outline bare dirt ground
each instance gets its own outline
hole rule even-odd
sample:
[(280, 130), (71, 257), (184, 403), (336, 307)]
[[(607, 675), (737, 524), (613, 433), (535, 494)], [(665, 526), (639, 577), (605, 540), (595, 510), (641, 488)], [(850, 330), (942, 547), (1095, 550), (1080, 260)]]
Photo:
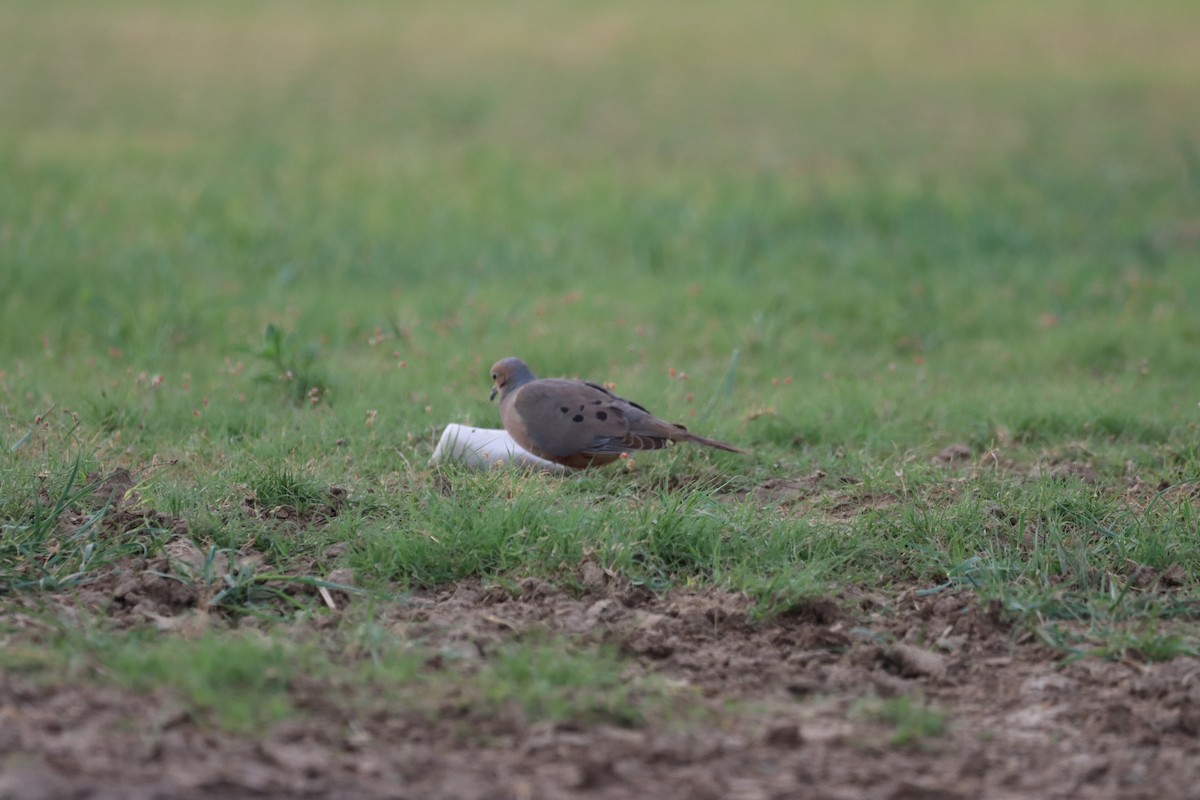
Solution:
[[(584, 592), (568, 594), (541, 580), (528, 579), (514, 592), (469, 581), (447, 590), (418, 595), (389, 611), (392, 630), (444, 651), (485, 654), (508, 638), (542, 630), (614, 645), (633, 660), (631, 670), (668, 680), (703, 711), (690, 722), (653, 722), (639, 728), (531, 723), (516, 709), (496, 715), (351, 714), (320, 685), (294, 687), (306, 714), (252, 738), (230, 736), (195, 724), (165, 697), (92, 686), (42, 685), (26, 676), (0, 674), (0, 798), (356, 797), (375, 798), (763, 798), (1193, 798), (1200, 775), (1200, 660), (1188, 658), (1152, 665), (1088, 660), (1064, 664), (1060, 654), (1017, 634), (967, 592), (817, 600), (764, 624), (747, 618), (747, 600), (735, 595), (677, 590), (660, 597), (615, 579), (587, 561), (577, 575)], [(947, 715), (949, 731), (905, 746), (892, 742), (893, 727), (856, 711), (865, 697), (888, 698), (916, 691)], [(168, 593), (150, 577), (109, 585), (104, 591), (112, 611), (158, 617), (188, 614), (189, 597)]]
[[(490, 799), (581, 798), (884, 798), (892, 800), (974, 798), (1195, 798), (1200, 780), (1200, 658), (1153, 664), (1088, 659), (1070, 662), (964, 589), (924, 595), (915, 589), (814, 599), (766, 622), (751, 619), (746, 597), (712, 590), (675, 589), (661, 596), (610, 574), (589, 558), (560, 587), (532, 577), (508, 589), (472, 581), (413, 596), (382, 611), (382, 622), (397, 636), (459, 660), (482, 659), (509, 640), (545, 633), (617, 648), (629, 661), (629, 678), (651, 677), (672, 687), (673, 697), (696, 713), (652, 716), (640, 728), (531, 721), (514, 704), (497, 715), (448, 706), (440, 712), (354, 709), (316, 679), (290, 687), (303, 714), (252, 737), (237, 737), (197, 723), (165, 692), (147, 695), (93, 684), (46, 683), (31, 675), (0, 672), (0, 799), (77, 798), (321, 797)], [(153, 626), (167, 635), (190, 636), (215, 622), (196, 610), (213, 588), (196, 578), (203, 559), (180, 521), (118, 503), (104, 522), (112, 535), (149, 523), (175, 534), (157, 557), (130, 558), (69, 597), (6, 599), (0, 622), (10, 632), (32, 624), (48, 601), (67, 622), (78, 611), (109, 616), (118, 625)], [(948, 730), (897, 744), (894, 727), (862, 709), (900, 696), (919, 696), (946, 716)], [(804, 495), (821, 476), (763, 484), (764, 502)], [(350, 597), (335, 592), (340, 611), (300, 625), (337, 625)], [(87, 514), (71, 511), (61, 522), (68, 534)], [(435, 657), (425, 669), (445, 669)]]

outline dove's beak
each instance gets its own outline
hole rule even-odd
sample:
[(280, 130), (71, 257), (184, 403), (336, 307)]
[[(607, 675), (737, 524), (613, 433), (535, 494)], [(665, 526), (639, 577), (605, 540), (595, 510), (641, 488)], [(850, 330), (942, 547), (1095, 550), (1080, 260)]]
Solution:
[(494, 401), (497, 394), (499, 390), (493, 385), (489, 398), (490, 401)]

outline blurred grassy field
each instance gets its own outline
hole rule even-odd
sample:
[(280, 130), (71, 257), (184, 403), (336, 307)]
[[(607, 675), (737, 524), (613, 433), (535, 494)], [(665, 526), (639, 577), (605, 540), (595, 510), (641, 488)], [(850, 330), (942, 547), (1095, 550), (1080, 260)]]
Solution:
[[(143, 503), (183, 521), (196, 547), (265, 553), (274, 575), (320, 579), (346, 565), (364, 587), (387, 594), (475, 575), (491, 580), (562, 573), (594, 549), (612, 569), (655, 586), (711, 582), (753, 592), (767, 611), (845, 585), (895, 586), (968, 580), (1057, 643), (1123, 651), (1129, 620), (1180, 618), (1177, 596), (1112, 605), (1138, 568), (1177, 569), (1190, 597), (1200, 572), (1196, 506), (1177, 491), (1200, 478), (1200, 47), (1200, 7), (1188, 2), (625, 3), (8, 2), (0, 3), (0, 419), (2, 431), (0, 590), (68, 590), (137, 549), (161, 547), (169, 530), (65, 541), (45, 507), (86, 505), (86, 474), (129, 468)], [(522, 355), (538, 373), (615, 381), (619, 392), (704, 433), (755, 448), (750, 459), (680, 449), (572, 481), (450, 474), (455, 490), (445, 497), (427, 461), (440, 424), (498, 425), (486, 368), (505, 355)], [(330, 524), (298, 531), (231, 513), (249, 492), (265, 505), (316, 506), (331, 485), (348, 488), (348, 505)], [(796, 514), (753, 500), (756, 486), (821, 470), (829, 478)], [(280, 612), (276, 595), (226, 593), (227, 613)], [(995, 531), (996, 508), (1036, 533), (1033, 543)], [(950, 443), (970, 448), (963, 468), (930, 463)], [(862, 485), (854, 515), (838, 514), (848, 485)], [(319, 556), (335, 543), (349, 544), (337, 560)]]

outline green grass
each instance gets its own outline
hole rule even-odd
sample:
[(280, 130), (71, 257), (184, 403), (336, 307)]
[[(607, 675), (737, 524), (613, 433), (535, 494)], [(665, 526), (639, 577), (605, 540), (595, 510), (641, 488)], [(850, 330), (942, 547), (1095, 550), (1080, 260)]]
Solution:
[[(252, 613), (286, 621), (324, 608), (316, 589), (338, 567), (383, 601), (470, 577), (503, 584), (533, 574), (571, 587), (584, 557), (650, 589), (712, 585), (748, 592), (762, 618), (851, 586), (882, 592), (969, 586), (1038, 637), (1073, 654), (1159, 659), (1194, 651), (1200, 556), (1200, 395), (1196, 380), (1200, 293), (1200, 55), (1191, 36), (1200, 16), (1189, 2), (954, 5), (918, 0), (860, 9), (835, 2), (655, 5), (363, 3), (336, 9), (315, 2), (39, 4), (18, 0), (0, 5), (0, 560), (0, 592), (66, 595), (158, 552), (179, 529), (203, 553), (245, 566), (195, 579), (224, 619)], [(618, 391), (695, 430), (754, 449), (749, 458), (683, 447), (570, 479), (468, 473), (427, 464), (441, 424), (498, 425), (486, 369), (505, 355), (522, 355), (538, 373), (615, 381)], [(89, 477), (124, 467), (134, 475), (138, 521), (116, 514)], [(755, 494), (764, 481), (812, 475), (826, 473), (796, 496)], [(947, 444), (967, 445), (970, 458), (944, 465), (933, 459)], [(526, 690), (554, 716), (554, 690), (532, 681)], [(216, 634), (192, 649), (224, 647)]]
[[(641, 724), (647, 718), (646, 708), (659, 712), (670, 704), (665, 688), (646, 681), (631, 681), (625, 673), (626, 664), (609, 650), (578, 651), (562, 648), (558, 642), (547, 642), (518, 643), (505, 647), (474, 677), (474, 686), (486, 708), (497, 709), (514, 702), (530, 718), (574, 723), (601, 722), (628, 725)], [(687, 713), (684, 706), (678, 712)]]
[(852, 709), (853, 715), (877, 720), (893, 727), (891, 742), (894, 746), (928, 746), (931, 739), (945, 735), (949, 731), (945, 713), (929, 706), (923, 698), (905, 694), (885, 700), (871, 698), (863, 701)]
[(347, 625), (322, 646), (303, 633), (300, 637), (268, 636), (258, 632), (205, 633), (193, 639), (147, 634), (119, 635), (100, 629), (73, 631), (53, 628), (36, 643), (9, 644), (0, 656), (0, 666), (45, 682), (66, 681), (117, 686), (139, 693), (160, 693), (195, 721), (235, 733), (250, 734), (278, 721), (306, 714), (323, 701), (310, 696), (317, 684), (336, 694), (346, 713), (386, 711), (428, 719), (442, 713), (465, 714), (480, 718), (514, 707), (532, 721), (546, 720), (570, 724), (605, 723), (633, 726), (651, 718), (685, 717), (693, 712), (658, 681), (629, 678), (626, 663), (609, 649), (577, 646), (551, 638), (507, 643), (477, 661), (451, 657), (411, 643), (399, 644), (368, 619), (357, 626)]

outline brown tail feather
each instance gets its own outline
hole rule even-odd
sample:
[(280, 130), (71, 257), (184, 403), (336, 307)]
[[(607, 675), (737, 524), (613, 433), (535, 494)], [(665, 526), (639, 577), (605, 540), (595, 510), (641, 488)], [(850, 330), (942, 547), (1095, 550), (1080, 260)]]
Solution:
[(636, 433), (631, 431), (621, 441), (622, 444), (634, 450), (654, 450), (661, 449), (670, 444), (670, 438), (666, 436)]

